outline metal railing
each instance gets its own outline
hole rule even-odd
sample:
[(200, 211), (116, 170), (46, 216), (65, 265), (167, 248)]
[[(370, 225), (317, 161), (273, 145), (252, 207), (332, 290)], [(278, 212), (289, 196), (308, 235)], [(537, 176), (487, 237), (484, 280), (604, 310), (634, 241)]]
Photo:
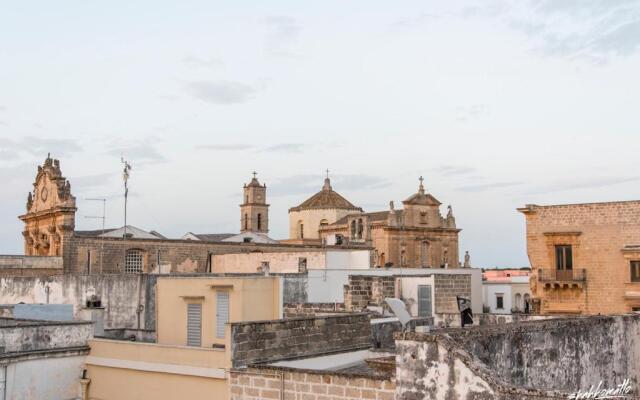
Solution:
[(577, 281), (581, 282), (586, 281), (586, 269), (581, 269), (563, 270), (539, 269), (539, 280), (543, 282), (549, 282), (553, 281), (560, 282), (573, 282)]

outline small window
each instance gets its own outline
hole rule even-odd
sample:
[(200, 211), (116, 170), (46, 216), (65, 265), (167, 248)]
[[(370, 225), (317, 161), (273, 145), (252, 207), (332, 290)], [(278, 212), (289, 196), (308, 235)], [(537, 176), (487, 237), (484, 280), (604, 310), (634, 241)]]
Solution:
[(252, 238), (250, 237), (243, 237), (243, 243), (250, 243), (252, 242)]
[(135, 249), (131, 249), (126, 252), (124, 271), (126, 273), (132, 274), (137, 273), (143, 273), (143, 256), (142, 251)]
[(555, 245), (556, 261), (556, 270), (572, 270), (573, 265), (572, 254), (572, 246), (568, 245)]
[(201, 317), (202, 307), (201, 303), (188, 303), (187, 306), (187, 346), (201, 347)]
[(306, 272), (307, 270), (307, 258), (305, 257), (299, 257), (298, 260), (298, 269), (300, 273)]
[(258, 213), (257, 216), (257, 229), (260, 230), (262, 229), (262, 218), (260, 213)]
[(503, 308), (504, 310), (504, 298), (503, 294), (496, 294), (496, 309), (502, 310)]
[(246, 212), (244, 215), (244, 229), (247, 230), (248, 230), (248, 215)]
[(640, 261), (631, 261), (630, 264), (630, 276), (631, 282), (640, 282)]

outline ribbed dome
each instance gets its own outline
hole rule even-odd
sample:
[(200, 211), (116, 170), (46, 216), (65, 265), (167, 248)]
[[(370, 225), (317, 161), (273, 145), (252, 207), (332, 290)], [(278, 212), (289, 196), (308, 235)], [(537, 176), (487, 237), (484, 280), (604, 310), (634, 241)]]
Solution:
[(332, 189), (329, 178), (326, 178), (322, 190), (312, 196), (299, 205), (295, 207), (290, 208), (289, 211), (296, 211), (314, 209), (341, 209), (358, 211), (362, 211), (361, 208), (354, 205)]

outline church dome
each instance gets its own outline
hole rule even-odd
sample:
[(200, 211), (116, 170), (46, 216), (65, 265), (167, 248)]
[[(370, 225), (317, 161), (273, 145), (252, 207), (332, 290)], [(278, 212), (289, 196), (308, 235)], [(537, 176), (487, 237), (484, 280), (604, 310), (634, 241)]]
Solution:
[(296, 211), (316, 209), (337, 209), (358, 211), (362, 212), (362, 208), (355, 206), (339, 194), (332, 190), (328, 176), (324, 182), (322, 190), (318, 192), (297, 206), (289, 209), (289, 212)]

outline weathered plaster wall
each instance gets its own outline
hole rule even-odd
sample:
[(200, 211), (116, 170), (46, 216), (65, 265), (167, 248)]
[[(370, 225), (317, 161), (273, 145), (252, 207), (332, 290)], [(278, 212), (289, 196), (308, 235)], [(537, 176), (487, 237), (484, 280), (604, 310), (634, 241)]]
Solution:
[(79, 381), (84, 365), (85, 355), (75, 355), (77, 356), (51, 357), (34, 359), (8, 364), (6, 368), (6, 379), (5, 400), (31, 400), (54, 399), (76, 399), (78, 395), (80, 386)]
[(640, 314), (583, 318), (554, 319), (460, 329), (443, 329), (430, 334), (396, 334), (397, 355), (396, 359), (397, 399), (543, 399), (568, 398), (568, 394), (581, 390), (586, 390), (602, 381), (605, 388), (614, 388), (628, 378), (635, 391), (640, 378)]
[(138, 328), (138, 312), (140, 308), (140, 329), (155, 329), (155, 290), (157, 277), (153, 275), (126, 275), (122, 274), (104, 275), (83, 275), (67, 274), (43, 277), (0, 277), (0, 304), (34, 303), (51, 304), (72, 304), (74, 308), (74, 314), (78, 317), (80, 309), (84, 307), (88, 296), (95, 294), (99, 296), (105, 309), (104, 328)]
[(92, 324), (83, 322), (49, 322), (0, 318), (0, 357), (12, 353), (50, 350), (51, 349), (57, 349), (83, 347), (87, 345), (87, 341), (93, 337), (93, 329)]
[(518, 386), (563, 390), (585, 388), (602, 380), (606, 387), (612, 387), (628, 378), (640, 383), (640, 315), (623, 315), (621, 316), (596, 316), (588, 318), (571, 318), (524, 322), (513, 324), (486, 326), (461, 330), (453, 330), (447, 333), (454, 340), (494, 371), (496, 375), (505, 381)]

